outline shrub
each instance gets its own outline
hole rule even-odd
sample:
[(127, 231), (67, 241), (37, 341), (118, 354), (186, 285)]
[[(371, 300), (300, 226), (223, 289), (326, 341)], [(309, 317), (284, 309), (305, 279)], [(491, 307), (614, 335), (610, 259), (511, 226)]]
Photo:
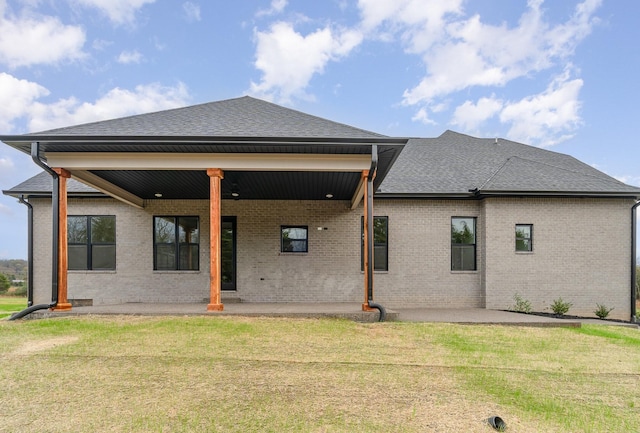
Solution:
[(594, 313), (597, 317), (601, 319), (605, 319), (614, 308), (608, 308), (604, 305), (599, 304), (595, 304), (597, 305), (596, 311), (595, 309)]
[(17, 287), (12, 294), (15, 296), (18, 296), (23, 297), (27, 295), (27, 288), (25, 284), (17, 286)]
[(531, 303), (527, 300), (523, 298), (517, 293), (516, 293), (513, 298), (515, 302), (516, 303), (512, 306), (512, 310), (517, 312), (529, 314), (532, 310)]
[(6, 294), (10, 286), (10, 281), (7, 276), (1, 273), (0, 274), (0, 294)]
[(572, 303), (563, 301), (561, 297), (555, 300), (554, 300), (551, 306), (551, 308), (554, 314), (559, 315), (563, 315), (567, 313), (573, 304)]

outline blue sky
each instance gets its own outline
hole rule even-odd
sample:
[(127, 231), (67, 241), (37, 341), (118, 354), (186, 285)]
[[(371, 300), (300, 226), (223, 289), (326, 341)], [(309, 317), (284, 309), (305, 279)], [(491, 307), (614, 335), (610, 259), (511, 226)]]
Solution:
[[(99, 0), (0, 0), (0, 134), (18, 134), (241, 96), (248, 94), (319, 116), (388, 135), (434, 137), (448, 129), (483, 137), (502, 137), (569, 154), (628, 184), (640, 186), (640, 119), (638, 106), (640, 58), (637, 54), (639, 2), (612, 0), (557, 1), (527, 0), (257, 0), (253, 1)], [(0, 195), (0, 258), (26, 258), (26, 208), (10, 197)], [(40, 171), (29, 158), (0, 143), (0, 190), (9, 188)]]

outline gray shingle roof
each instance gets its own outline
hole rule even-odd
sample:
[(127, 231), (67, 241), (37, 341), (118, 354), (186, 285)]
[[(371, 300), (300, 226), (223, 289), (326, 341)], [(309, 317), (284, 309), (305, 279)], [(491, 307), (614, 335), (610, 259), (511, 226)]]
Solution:
[[(21, 194), (28, 195), (51, 195), (53, 183), (52, 177), (44, 171), (11, 188), (3, 191), (4, 194), (16, 197), (20, 196)], [(101, 195), (101, 192), (74, 179), (67, 179), (67, 191), (69, 195)]]
[[(404, 149), (379, 188), (376, 197), (416, 196), (469, 197), (473, 195), (472, 190), (487, 194), (558, 194), (619, 195), (640, 197), (640, 188), (627, 185), (570, 156), (507, 140), (477, 138), (447, 130), (438, 138), (411, 139)], [(30, 194), (34, 195), (50, 193), (52, 184), (51, 177), (44, 172), (4, 192), (9, 195)], [(70, 178), (67, 189), (71, 195), (84, 195), (100, 194), (96, 190)]]
[(477, 190), (481, 193), (516, 193), (619, 194), (640, 196), (640, 188), (629, 186), (568, 155), (542, 149), (507, 140), (478, 138), (446, 130), (439, 138), (411, 139), (406, 146), (380, 187), (378, 195), (438, 195), (469, 196), (471, 190)]
[(238, 98), (145, 114), (55, 129), (27, 135), (65, 136), (123, 136), (178, 137), (186, 136), (199, 137), (286, 137), (313, 138), (381, 138), (385, 136), (304, 113), (251, 97), (246, 96)]

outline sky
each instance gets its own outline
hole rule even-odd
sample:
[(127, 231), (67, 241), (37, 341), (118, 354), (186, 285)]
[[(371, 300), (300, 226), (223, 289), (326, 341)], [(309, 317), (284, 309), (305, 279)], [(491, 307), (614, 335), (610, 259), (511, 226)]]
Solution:
[[(501, 137), (571, 155), (630, 185), (640, 186), (640, 111), (638, 107), (640, 58), (638, 48), (640, 2), (633, 0), (317, 0), (191, 0), (0, 0), (0, 134), (20, 134), (249, 95), (325, 118), (391, 136), (410, 137), (436, 137), (448, 129), (480, 137)], [(0, 259), (27, 257), (26, 208), (11, 197), (0, 195)], [(28, 157), (0, 142), (0, 190), (7, 190), (41, 171)]]

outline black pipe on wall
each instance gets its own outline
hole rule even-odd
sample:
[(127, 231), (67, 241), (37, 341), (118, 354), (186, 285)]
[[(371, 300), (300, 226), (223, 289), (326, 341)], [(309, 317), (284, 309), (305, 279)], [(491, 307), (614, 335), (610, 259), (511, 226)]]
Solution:
[(20, 195), (19, 202), (27, 206), (28, 214), (28, 264), (27, 287), (27, 295), (28, 301), (27, 306), (30, 307), (33, 305), (33, 207), (30, 203), (26, 201), (24, 195)]
[[(52, 176), (53, 183), (52, 188), (52, 207), (53, 219), (52, 242), (52, 275), (51, 298), (51, 303), (45, 304), (32, 305), (21, 311), (12, 315), (8, 320), (15, 320), (26, 316), (35, 311), (52, 308), (56, 306), (58, 301), (58, 257), (59, 223), (59, 178), (56, 172), (54, 171), (41, 160), (39, 153), (39, 143), (34, 141), (31, 145), (31, 156), (33, 161), (44, 170)], [(29, 264), (29, 269), (32, 270), (32, 260)], [(29, 278), (30, 285), (32, 278)]]
[(638, 201), (632, 206), (631, 213), (631, 230), (632, 234), (631, 245), (631, 321), (638, 321), (636, 305), (636, 282), (637, 274), (636, 270), (637, 240), (636, 242), (637, 234), (637, 219), (636, 210), (640, 205), (640, 201)]

